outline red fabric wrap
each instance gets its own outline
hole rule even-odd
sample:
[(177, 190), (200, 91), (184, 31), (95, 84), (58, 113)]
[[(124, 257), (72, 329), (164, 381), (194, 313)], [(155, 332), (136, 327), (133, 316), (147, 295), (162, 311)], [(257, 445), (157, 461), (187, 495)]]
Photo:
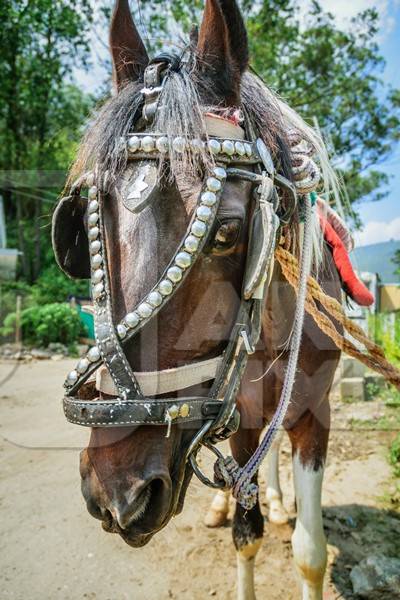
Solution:
[(357, 276), (352, 265), (347, 251), (341, 239), (332, 226), (321, 214), (320, 221), (322, 229), (324, 233), (324, 238), (331, 248), (334, 261), (340, 276), (344, 290), (355, 302), (361, 306), (371, 306), (374, 302), (374, 296)]

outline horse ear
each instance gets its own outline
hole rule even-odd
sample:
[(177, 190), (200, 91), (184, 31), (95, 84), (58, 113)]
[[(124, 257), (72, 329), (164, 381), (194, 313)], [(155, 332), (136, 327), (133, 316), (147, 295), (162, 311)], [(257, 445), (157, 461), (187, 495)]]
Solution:
[(198, 63), (199, 70), (207, 76), (212, 78), (217, 90), (228, 100), (235, 98), (238, 102), (240, 95), (240, 85), (243, 72), (247, 69), (249, 60), (248, 42), (247, 33), (243, 18), (235, 0), (206, 0), (206, 4), (197, 47)]
[(113, 71), (115, 83), (118, 90), (126, 83), (140, 79), (149, 61), (148, 54), (138, 31), (134, 23), (130, 9), (128, 0), (117, 0), (113, 12), (110, 31), (110, 46), (113, 64)]

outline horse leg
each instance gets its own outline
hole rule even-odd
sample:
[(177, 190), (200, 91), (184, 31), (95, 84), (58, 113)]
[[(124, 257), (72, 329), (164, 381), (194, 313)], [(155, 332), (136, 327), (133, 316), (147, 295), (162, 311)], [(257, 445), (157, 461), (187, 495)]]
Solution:
[[(264, 521), (261, 512), (258, 500), (256, 506), (248, 512), (237, 503), (233, 521), (232, 531), (234, 544), (237, 552), (237, 578), (238, 600), (255, 600), (254, 577), (254, 568), (256, 555), (262, 543), (263, 532), (264, 528)], [(241, 467), (243, 466), (256, 449), (258, 445), (261, 430), (241, 430), (231, 439), (232, 454)]]
[(204, 520), (204, 524), (208, 527), (212, 528), (221, 527), (226, 524), (229, 509), (229, 505), (230, 491), (225, 491), (219, 490), (215, 495), (208, 511), (206, 515)]
[(292, 538), (292, 545), (295, 565), (301, 580), (303, 600), (323, 600), (323, 583), (327, 560), (326, 538), (324, 534), (322, 517), (321, 496), (323, 476), (329, 432), (311, 412), (307, 411), (295, 426), (288, 432), (292, 442), (294, 483), (297, 508), (297, 518), (294, 532)]
[(282, 503), (282, 493), (279, 478), (279, 454), (283, 433), (282, 431), (277, 437), (272, 446), (268, 455), (267, 462), (267, 475), (266, 498), (269, 509), (268, 518), (271, 523), (278, 525), (282, 525), (287, 523), (289, 519), (288, 514)]

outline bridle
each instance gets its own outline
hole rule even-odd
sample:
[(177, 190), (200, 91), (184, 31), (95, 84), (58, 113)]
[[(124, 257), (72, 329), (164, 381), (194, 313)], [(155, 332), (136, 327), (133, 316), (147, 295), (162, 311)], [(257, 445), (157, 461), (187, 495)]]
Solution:
[[(239, 427), (239, 416), (236, 406), (236, 397), (249, 355), (253, 353), (261, 335), (261, 325), (274, 251), (281, 225), (289, 222), (297, 204), (296, 185), (275, 171), (269, 150), (252, 129), (250, 123), (246, 123), (247, 141), (211, 136), (200, 140), (170, 139), (162, 134), (146, 133), (131, 133), (123, 142), (129, 161), (145, 161), (147, 177), (152, 181), (157, 175), (157, 161), (168, 160), (171, 152), (186, 152), (186, 144), (190, 144), (192, 152), (205, 144), (215, 164), (205, 170), (202, 188), (186, 232), (173, 257), (157, 283), (144, 299), (115, 326), (113, 321), (107, 253), (104, 241), (104, 208), (107, 197), (107, 174), (96, 172), (87, 176), (72, 188), (70, 196), (62, 200), (60, 204), (82, 202), (81, 187), (89, 187), (87, 203), (87, 232), (91, 264), (91, 282), (94, 307), (96, 343), (68, 375), (65, 384), (64, 411), (68, 422), (88, 427), (119, 427), (153, 425), (166, 425), (168, 436), (172, 426), (191, 423), (196, 432), (187, 449), (183, 468), (179, 476), (178, 487), (182, 485), (188, 461), (201, 481), (212, 487), (222, 487), (221, 482), (212, 481), (203, 475), (196, 462), (196, 454), (202, 444), (221, 457), (214, 444), (231, 436)], [(145, 397), (123, 349), (162, 309), (179, 290), (209, 241), (226, 181), (231, 178), (250, 181), (254, 188), (247, 258), (240, 304), (227, 346), (218, 364), (214, 380), (206, 397)], [(148, 121), (154, 116), (168, 64), (163, 60), (150, 64), (145, 73), (143, 120)], [(107, 368), (117, 392), (116, 398), (87, 400), (79, 396), (81, 388), (103, 364)], [(130, 209), (138, 213), (151, 202), (151, 193), (142, 195), (139, 190)], [(281, 211), (277, 189), (285, 191), (287, 211)], [(57, 210), (53, 222), (53, 240), (57, 235)], [(55, 252), (62, 269), (63, 264)]]

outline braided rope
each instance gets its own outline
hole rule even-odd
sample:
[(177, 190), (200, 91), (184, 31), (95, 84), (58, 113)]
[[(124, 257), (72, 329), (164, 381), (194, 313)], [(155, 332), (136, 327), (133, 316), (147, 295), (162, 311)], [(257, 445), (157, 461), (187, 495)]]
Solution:
[[(311, 275), (308, 279), (308, 288), (305, 306), (307, 312), (311, 315), (318, 326), (335, 344), (340, 350), (357, 359), (371, 369), (381, 374), (393, 385), (400, 389), (400, 370), (387, 361), (382, 348), (369, 339), (360, 326), (347, 317), (341, 304), (335, 299), (325, 294), (316, 280)], [(285, 249), (281, 247), (275, 251), (275, 256), (281, 267), (284, 276), (297, 293), (299, 282), (299, 265), (297, 259)], [(363, 345), (365, 351), (360, 350), (353, 343), (338, 332), (337, 327), (330, 317), (331, 317), (358, 342)], [(329, 313), (329, 317), (318, 308), (316, 301)]]
[(311, 198), (309, 194), (304, 198), (305, 214), (305, 222), (301, 264), (298, 282), (298, 297), (294, 322), (294, 326), (290, 344), (290, 352), (283, 386), (278, 406), (273, 418), (259, 446), (243, 468), (235, 471), (232, 475), (234, 481), (233, 488), (233, 495), (246, 510), (250, 510), (257, 502), (258, 486), (251, 482), (272, 445), (277, 433), (284, 422), (291, 399), (296, 373), (302, 337), (305, 309), (305, 304), (307, 297), (307, 284), (312, 262), (312, 230), (311, 226), (312, 210)]

